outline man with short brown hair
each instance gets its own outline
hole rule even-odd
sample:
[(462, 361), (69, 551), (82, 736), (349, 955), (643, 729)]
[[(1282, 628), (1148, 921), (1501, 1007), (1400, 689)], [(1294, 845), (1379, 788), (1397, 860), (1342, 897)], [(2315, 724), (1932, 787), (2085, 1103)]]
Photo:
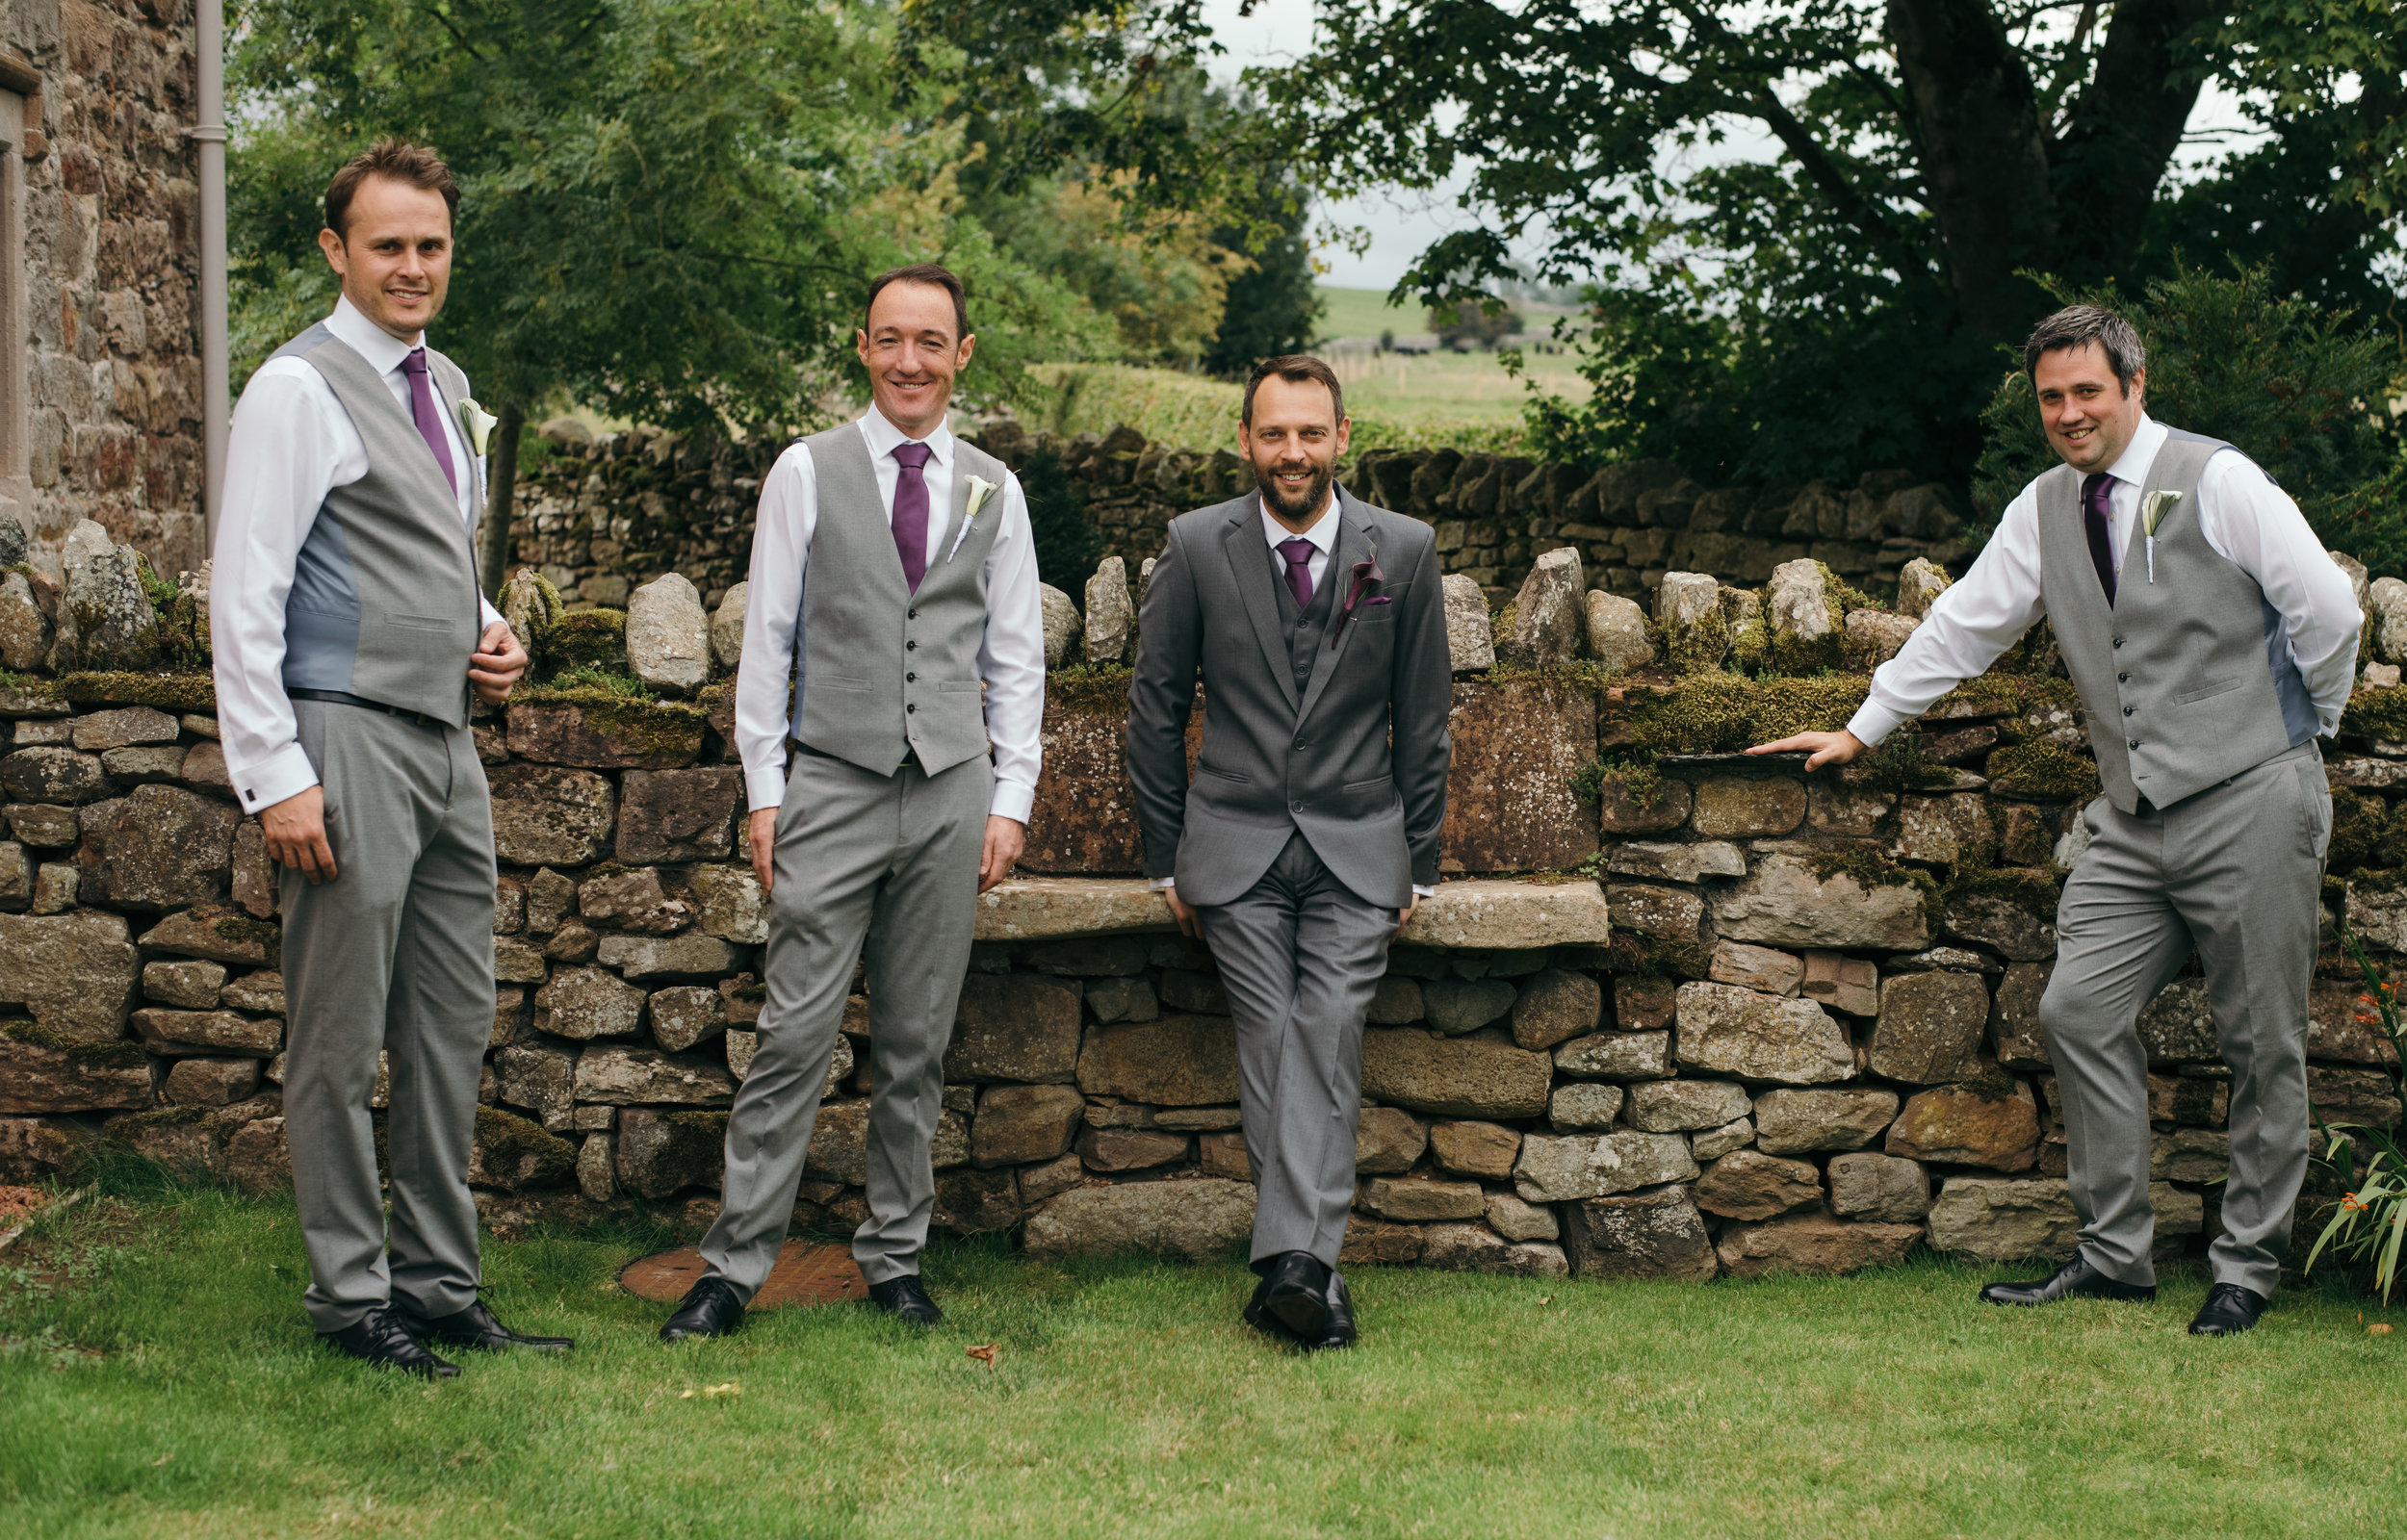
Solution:
[(2059, 898), (2058, 957), (2040, 1007), (2068, 1138), (2070, 1197), (2082, 1226), (2076, 1255), (2048, 1279), (1987, 1286), (1984, 1301), (2029, 1307), (2072, 1297), (2148, 1299), (2156, 1295), (2147, 1057), (2135, 1026), (2140, 1010), (2197, 955), (2203, 965), (2222, 1055), (2232, 1069), (2230, 1164), (2210, 1257), (2215, 1282), (2188, 1330), (2215, 1337), (2252, 1328), (2276, 1285), (2309, 1150), (2304, 1036), (2332, 807), (2316, 739), (2334, 733), (2352, 685), (2360, 619), (2352, 589), (2288, 496), (2233, 446), (2159, 424), (2145, 414), (2145, 348), (2127, 321), (2102, 308), (2077, 304), (2042, 321), (2024, 350), (2044, 429), (2060, 460), (2016, 498), (1967, 577), (1941, 595), (1904, 647), (1874, 675), (1868, 701), (1843, 732), (1803, 732), (1750, 752), (1808, 752), (1807, 768), (1845, 762), (1987, 666), (2045, 613), (2081, 698), (2105, 793), (2081, 813), (2087, 839)]
[[(460, 371), (424, 341), (448, 294), (457, 185), (432, 151), (388, 137), (345, 166), (328, 184), (320, 247), (343, 283), (334, 313), (283, 346), (250, 380), (233, 417), (214, 565), (212, 633), (220, 729), (231, 787), (280, 866), (288, 1034), (283, 1105), (311, 1276), (304, 1306), (324, 1340), (348, 1356), (434, 1378), (457, 1373), (434, 1347), (567, 1348), (569, 1342), (510, 1332), (479, 1300), (478, 1216), (465, 1179), (495, 997), (491, 935), (497, 870), (486, 780), (467, 724), (471, 695), (499, 704), (528, 665), (522, 646), (479, 591), (474, 553), (486, 427)], [(381, 1049), (390, 1057), (388, 1223), (370, 1104)]]

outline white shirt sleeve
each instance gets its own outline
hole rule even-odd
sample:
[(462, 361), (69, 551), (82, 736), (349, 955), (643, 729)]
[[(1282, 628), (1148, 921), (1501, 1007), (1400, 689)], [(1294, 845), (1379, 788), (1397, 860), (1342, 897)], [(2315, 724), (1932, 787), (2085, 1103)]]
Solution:
[(2283, 619), (2291, 651), (2316, 710), (2322, 737), (2334, 735), (2352, 690), (2362, 617), (2350, 578), (2332, 559), (2293, 501), (2255, 465), (2240, 454), (2224, 450), (2212, 456), (2199, 480), (2200, 532), (2213, 549), (2255, 579)]
[(258, 812), (318, 784), (319, 777), (298, 740), (294, 713), (280, 676), (285, 652), (284, 610), (300, 549), (332, 487), (366, 471), (342, 464), (345, 424), (325, 422), (325, 405), (298, 360), (272, 360), (248, 382), (231, 418), (220, 525), (213, 552), (211, 620), (213, 662), (221, 741), (229, 778), (244, 811)]
[(1877, 744), (1904, 721), (1920, 715), (1956, 684), (1984, 673), (2000, 654), (2016, 643), (2043, 612), (2035, 492), (2028, 487), (2012, 501), (1979, 558), (1963, 578), (1941, 594), (1898, 654), (1875, 672), (1867, 700), (1848, 725), (1848, 731), (1867, 746)]
[(1000, 493), (1002, 522), (986, 557), (987, 619), (979, 655), (980, 672), (986, 685), (986, 716), (996, 770), (991, 813), (1025, 824), (1030, 818), (1042, 760), (1041, 731), (1046, 702), (1044, 636), (1032, 527), (1022, 489), (1016, 475), (1007, 475)]
[(776, 808), (783, 803), (786, 776), (786, 742), (789, 729), (789, 679), (799, 674), (800, 660), (797, 649), (806, 561), (815, 523), (815, 472), (807, 447), (795, 445), (782, 454), (764, 481), (757, 514), (736, 699), (736, 741), (743, 766), (749, 809)]

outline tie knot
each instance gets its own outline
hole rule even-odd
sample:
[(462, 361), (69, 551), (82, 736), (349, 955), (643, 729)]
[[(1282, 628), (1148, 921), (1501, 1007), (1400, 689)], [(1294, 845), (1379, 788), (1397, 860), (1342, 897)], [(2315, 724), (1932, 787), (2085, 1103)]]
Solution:
[(1315, 550), (1313, 543), (1307, 539), (1298, 537), (1281, 542), (1277, 548), (1290, 567), (1300, 568), (1307, 565)]
[(2107, 510), (2113, 477), (2108, 473), (2101, 472), (2091, 474), (2084, 478), (2083, 486), (2083, 497), (2085, 507), (2104, 515)]
[(408, 350), (402, 361), (401, 367), (405, 372), (416, 374), (425, 374), (429, 371), (424, 346)]
[(897, 447), (891, 452), (900, 465), (909, 470), (922, 470), (932, 457), (932, 449), (924, 443), (908, 442)]

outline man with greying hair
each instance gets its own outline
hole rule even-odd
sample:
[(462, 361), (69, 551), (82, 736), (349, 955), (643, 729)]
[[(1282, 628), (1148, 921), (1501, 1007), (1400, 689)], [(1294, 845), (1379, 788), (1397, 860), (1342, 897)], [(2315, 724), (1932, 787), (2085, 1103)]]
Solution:
[(1807, 769), (1846, 762), (1988, 665), (2046, 613), (2082, 701), (2105, 794), (2082, 812), (2089, 838), (2059, 898), (2058, 956), (2039, 1010), (2061, 1096), (2080, 1247), (2050, 1279), (1983, 1288), (1990, 1303), (2032, 1306), (2070, 1297), (2153, 1298), (2148, 1067), (2136, 1014), (2198, 953), (2231, 1085), (2230, 1170), (2211, 1257), (2214, 1283), (2188, 1330), (2218, 1337), (2253, 1327), (2276, 1284), (2309, 1150), (2304, 1049), (2331, 805), (2316, 738), (2333, 734), (2351, 689), (2361, 619), (2351, 584), (2273, 480), (2233, 446), (2165, 426), (2145, 415), (2145, 352), (2133, 327), (2109, 311), (2081, 304), (2042, 321), (2024, 349), (2046, 434), (2061, 460), (2018, 495), (1966, 578), (1941, 595), (1904, 647), (1874, 675), (1869, 699), (1843, 732), (1800, 733), (1749, 752), (1808, 752)]

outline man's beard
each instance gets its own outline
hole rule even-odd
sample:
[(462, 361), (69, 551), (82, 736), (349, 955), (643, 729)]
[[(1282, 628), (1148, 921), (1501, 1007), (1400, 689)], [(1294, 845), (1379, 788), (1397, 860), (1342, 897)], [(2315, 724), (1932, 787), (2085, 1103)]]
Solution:
[(1332, 472), (1326, 468), (1316, 468), (1303, 492), (1292, 497), (1284, 491), (1274, 472), (1265, 470), (1257, 464), (1254, 468), (1258, 488), (1268, 508), (1275, 514), (1289, 521), (1306, 518), (1320, 509), (1332, 484)]

